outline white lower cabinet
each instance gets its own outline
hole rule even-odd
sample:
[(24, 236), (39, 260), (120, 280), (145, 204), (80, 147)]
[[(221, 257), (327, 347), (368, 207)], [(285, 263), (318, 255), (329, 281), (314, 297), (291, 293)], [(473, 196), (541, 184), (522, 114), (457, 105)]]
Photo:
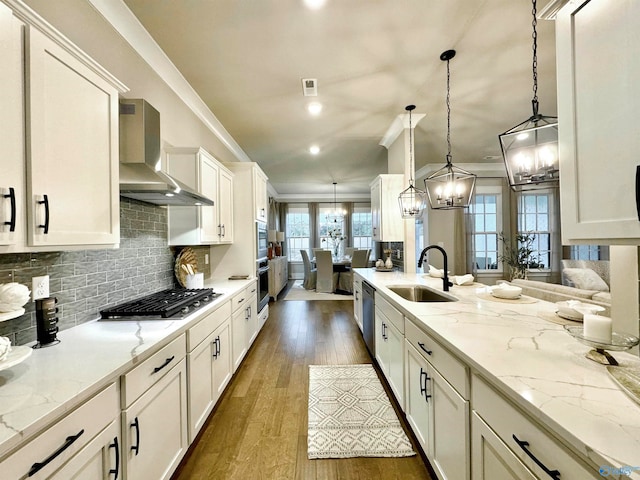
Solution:
[[(403, 346), (404, 334), (398, 327), (397, 322), (392, 321), (379, 306), (380, 302), (376, 298), (375, 317), (375, 357), (390, 386), (399, 405), (404, 411), (404, 359)], [(400, 317), (403, 321), (401, 313), (397, 312)]]
[[(565, 480), (582, 480), (600, 478), (597, 468), (590, 467), (522, 413), (484, 380), (475, 374), (472, 378), (472, 401), (474, 413), (473, 429), (473, 480), (500, 478), (553, 478)], [(505, 472), (505, 476), (500, 476), (500, 472)]]
[(152, 479), (157, 480), (168, 479), (178, 465), (188, 448), (187, 422), (187, 401), (186, 360), (183, 358), (128, 408), (123, 413), (123, 448), (125, 480)]
[(258, 332), (257, 291), (257, 285), (253, 284), (248, 287), (234, 296), (231, 301), (233, 310), (231, 323), (233, 370), (235, 372), (244, 358), (250, 346), (256, 337)]
[[(230, 318), (227, 314), (226, 318), (222, 318), (219, 326), (188, 355), (189, 387), (189, 441), (192, 442), (204, 424), (231, 378), (232, 374), (231, 354)], [(217, 310), (212, 315), (222, 313)]]
[(362, 323), (362, 282), (359, 276), (354, 276), (354, 318), (361, 332), (362, 332), (363, 328)]
[(473, 411), (471, 428), (472, 434), (472, 479), (477, 480), (491, 480), (495, 479), (512, 480), (533, 480), (537, 478), (515, 455), (477, 414)]
[(440, 479), (459, 480), (470, 478), (469, 454), (469, 404), (438, 372), (408, 340), (405, 344), (406, 376), (405, 382), (406, 386), (405, 412), (407, 419), (431, 464)]
[(120, 456), (122, 452), (120, 440), (120, 422), (115, 420), (50, 478), (54, 480), (116, 480), (122, 478)]
[(107, 479), (114, 480), (114, 471), (120, 471), (122, 464), (117, 461), (122, 458), (119, 440), (120, 435), (119, 416), (119, 398), (116, 384), (112, 383), (100, 392), (26, 444), (0, 464), (0, 478), (15, 479), (22, 478), (43, 479), (55, 478), (60, 480), (78, 478), (89, 480)]

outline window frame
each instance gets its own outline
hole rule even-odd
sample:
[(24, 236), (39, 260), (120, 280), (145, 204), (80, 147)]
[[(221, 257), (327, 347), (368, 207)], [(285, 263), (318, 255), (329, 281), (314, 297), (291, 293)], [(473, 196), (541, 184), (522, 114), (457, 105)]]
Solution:
[[(478, 256), (477, 244), (476, 239), (476, 235), (486, 235), (495, 234), (496, 242), (496, 269), (486, 268), (481, 268), (477, 267), (477, 273), (483, 274), (492, 273), (502, 273), (504, 269), (500, 257), (503, 253), (502, 245), (499, 239), (499, 235), (503, 230), (503, 191), (501, 186), (476, 186), (472, 204), (469, 213), (473, 218), (473, 252), (474, 264), (479, 265), (475, 260)], [(476, 201), (479, 196), (495, 196), (496, 200), (496, 231), (484, 229), (481, 233), (476, 230), (476, 215), (479, 215), (476, 211)], [(487, 250), (485, 247), (484, 253), (493, 252), (493, 250)], [(486, 211), (481, 214), (485, 215)]]

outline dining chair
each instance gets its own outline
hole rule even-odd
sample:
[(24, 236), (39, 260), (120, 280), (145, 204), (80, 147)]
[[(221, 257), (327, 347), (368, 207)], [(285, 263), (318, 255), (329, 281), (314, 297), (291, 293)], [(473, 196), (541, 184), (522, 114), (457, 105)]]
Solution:
[(308, 290), (312, 290), (316, 288), (317, 274), (317, 270), (311, 266), (311, 264), (307, 250), (300, 250), (302, 256), (304, 268), (304, 274), (303, 287)]
[(358, 250), (357, 248), (351, 247), (346, 247), (345, 250), (345, 255), (350, 257), (352, 256), (354, 251)]
[(353, 275), (352, 268), (364, 268), (368, 266), (369, 249), (359, 250), (354, 251), (351, 261), (351, 268), (345, 271), (341, 271), (340, 274), (338, 284), (338, 289), (344, 291), (353, 293)]
[(331, 250), (320, 250), (315, 252), (316, 256), (315, 258), (317, 270), (316, 283), (316, 292), (333, 293), (337, 287), (339, 277), (339, 273), (333, 271), (333, 263)]

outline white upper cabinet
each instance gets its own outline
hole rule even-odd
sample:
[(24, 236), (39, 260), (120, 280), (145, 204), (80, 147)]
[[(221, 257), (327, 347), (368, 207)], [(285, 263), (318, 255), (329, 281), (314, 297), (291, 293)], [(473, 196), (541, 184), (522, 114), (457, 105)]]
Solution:
[(254, 169), (255, 198), (256, 220), (264, 222), (267, 222), (268, 216), (268, 205), (267, 178), (260, 169)]
[(0, 88), (2, 99), (1, 159), (0, 200), (0, 253), (57, 250), (68, 248), (95, 248), (116, 247), (119, 242), (118, 114), (118, 93), (126, 91), (125, 87), (99, 65), (21, 3), (12, 4), (12, 9), (0, 4)]
[(398, 196), (403, 189), (403, 183), (404, 175), (400, 174), (385, 174), (379, 176), (370, 184), (371, 190), (371, 204), (373, 237), (374, 241), (404, 241), (404, 227), (398, 204)]
[(4, 252), (19, 251), (24, 244), (26, 232), (26, 216), (24, 203), (26, 197), (25, 186), (24, 119), (23, 100), (24, 96), (23, 81), (23, 37), (22, 32), (24, 25), (14, 17), (10, 9), (2, 4), (0, 4), (0, 72), (0, 122), (2, 126), (0, 130), (0, 203), (0, 253)]
[(233, 174), (206, 151), (201, 148), (169, 148), (166, 152), (167, 173), (189, 186), (214, 202), (214, 206), (169, 206), (169, 245), (206, 245), (224, 243), (231, 243), (233, 239)]
[(639, 166), (640, 136), (637, 131), (637, 113), (640, 109), (640, 96), (636, 93), (640, 82), (640, 2), (633, 0), (574, 0), (565, 5), (557, 14), (556, 25), (560, 173), (563, 243), (640, 244), (639, 195), (637, 184), (640, 179)]
[(29, 246), (95, 245), (119, 244), (118, 111), (118, 90), (66, 50), (33, 27), (27, 27), (27, 36), (26, 92), (27, 138), (27, 205), (30, 221), (28, 228)]

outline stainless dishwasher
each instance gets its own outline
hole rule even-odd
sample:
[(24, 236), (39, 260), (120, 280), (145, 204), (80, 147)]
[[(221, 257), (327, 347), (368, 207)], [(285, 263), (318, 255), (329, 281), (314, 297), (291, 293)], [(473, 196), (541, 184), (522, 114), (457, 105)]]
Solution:
[(363, 335), (365, 343), (372, 357), (375, 358), (375, 321), (374, 300), (375, 290), (371, 285), (364, 281), (362, 283), (362, 311)]

